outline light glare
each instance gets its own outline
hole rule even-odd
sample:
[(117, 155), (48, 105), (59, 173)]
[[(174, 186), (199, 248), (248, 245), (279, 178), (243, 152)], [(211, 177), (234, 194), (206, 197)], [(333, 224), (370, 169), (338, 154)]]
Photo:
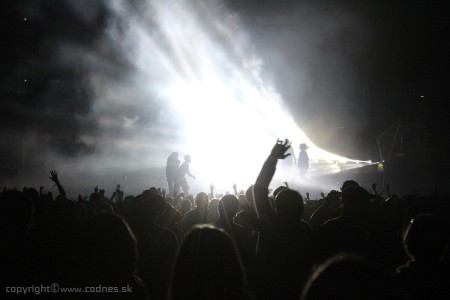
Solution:
[[(235, 181), (243, 188), (254, 182), (263, 162), (277, 138), (289, 138), (297, 155), (299, 143), (308, 143), (311, 168), (308, 174), (311, 177), (322, 174), (329, 174), (363, 166), (367, 162), (349, 159), (326, 151), (316, 146), (296, 124), (293, 118), (284, 107), (282, 98), (271, 83), (262, 78), (263, 61), (255, 55), (248, 37), (242, 29), (236, 16), (230, 14), (216, 1), (203, 1), (149, 0), (143, 15), (128, 19), (128, 29), (122, 44), (130, 60), (135, 63), (136, 73), (135, 80), (137, 85), (143, 86), (150, 96), (155, 96), (174, 110), (171, 116), (178, 121), (179, 155), (190, 154), (192, 158), (191, 171), (199, 179), (191, 184), (194, 189), (205, 190), (212, 181), (216, 187), (229, 190)], [(127, 9), (122, 1), (112, 1), (111, 6), (119, 16), (127, 16)]]

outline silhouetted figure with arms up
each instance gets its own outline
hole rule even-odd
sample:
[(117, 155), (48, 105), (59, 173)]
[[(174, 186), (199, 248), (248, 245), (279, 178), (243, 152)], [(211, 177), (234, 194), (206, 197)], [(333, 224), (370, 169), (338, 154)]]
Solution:
[(298, 168), (300, 173), (300, 177), (303, 179), (309, 168), (309, 157), (307, 152), (305, 151), (309, 148), (305, 143), (301, 143), (303, 144), (300, 144), (300, 151), (298, 161)]
[(288, 188), (280, 189), (276, 196), (273, 209), (269, 201), (269, 185), (275, 173), (278, 159), (284, 159), (290, 155), (287, 151), (291, 143), (287, 140), (283, 141), (278, 140), (264, 164), (257, 178), (254, 188), (254, 200), (256, 213), (261, 223), (258, 253), (258, 279), (257, 288), (259, 296), (276, 299), (298, 299), (301, 286), (306, 280), (313, 262), (312, 256), (314, 243), (312, 238), (313, 234), (310, 225), (300, 219), (304, 208), (303, 199), (299, 193)]
[(166, 170), (166, 178), (168, 183), (168, 187), (169, 197), (174, 197), (175, 189), (175, 182), (179, 166), (180, 166), (180, 161), (178, 158), (178, 152), (174, 152), (168, 157), (167, 161)]
[(186, 197), (189, 195), (189, 186), (185, 177), (187, 175), (194, 179), (195, 179), (195, 176), (190, 173), (189, 169), (189, 165), (191, 161), (191, 159), (190, 155), (185, 155), (184, 157), (184, 161), (178, 169), (176, 175), (175, 181), (174, 184), (175, 192), (180, 192), (180, 186)]

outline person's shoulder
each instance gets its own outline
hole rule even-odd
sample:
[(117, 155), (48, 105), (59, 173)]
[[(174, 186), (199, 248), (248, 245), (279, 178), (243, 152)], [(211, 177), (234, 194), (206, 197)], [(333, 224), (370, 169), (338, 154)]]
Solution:
[(195, 218), (195, 217), (197, 214), (197, 209), (193, 209), (185, 213), (184, 218), (183, 216), (183, 220), (187, 220), (191, 218)]
[(334, 218), (327, 220), (321, 227), (320, 225), (319, 231), (323, 231), (328, 230), (332, 228), (340, 227), (342, 224), (342, 218), (340, 217), (336, 217), (338, 218)]
[(307, 222), (303, 220), (301, 220), (298, 222), (299, 228), (300, 228), (305, 231), (311, 231), (312, 233), (312, 228), (310, 224)]

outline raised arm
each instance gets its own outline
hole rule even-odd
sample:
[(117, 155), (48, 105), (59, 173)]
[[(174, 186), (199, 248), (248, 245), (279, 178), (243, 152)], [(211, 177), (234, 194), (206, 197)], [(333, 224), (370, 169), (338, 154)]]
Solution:
[(273, 147), (270, 154), (266, 160), (258, 176), (255, 184), (264, 187), (268, 189), (270, 183), (275, 173), (277, 163), (278, 159), (284, 159), (291, 154), (286, 152), (289, 148), (290, 144), (289, 140), (285, 139), (284, 141), (278, 139), (277, 142)]
[(289, 156), (291, 153), (286, 153), (289, 148), (290, 144), (289, 140), (277, 140), (277, 143), (273, 147), (270, 154), (264, 163), (262, 168), (257, 178), (254, 188), (254, 206), (257, 214), (259, 218), (264, 218), (267, 214), (272, 215), (273, 213), (272, 209), (271, 209), (268, 197), (269, 190), (268, 189), (270, 183), (274, 175), (276, 170), (276, 166), (278, 159), (283, 159)]
[(209, 194), (210, 199), (208, 200), (212, 200), (214, 197), (214, 191), (215, 187), (213, 183), (211, 183), (210, 186), (210, 196)]
[(237, 187), (236, 183), (233, 183), (233, 184), (232, 188), (233, 186), (234, 195), (238, 196), (236, 195), (238, 195)]
[(59, 193), (60, 196), (64, 198), (66, 198), (66, 194), (64, 189), (60, 183), (58, 178), (58, 174), (55, 170), (51, 170), (50, 174), (52, 175), (48, 178), (51, 179), (55, 184), (55, 186), (57, 186)]

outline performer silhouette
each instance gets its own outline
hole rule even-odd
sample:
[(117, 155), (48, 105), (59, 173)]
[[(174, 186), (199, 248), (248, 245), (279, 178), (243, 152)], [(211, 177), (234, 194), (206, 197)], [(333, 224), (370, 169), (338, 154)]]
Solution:
[(189, 168), (189, 163), (191, 162), (191, 158), (189, 154), (184, 156), (184, 161), (178, 169), (176, 175), (174, 186), (175, 190), (175, 192), (179, 192), (181, 187), (186, 198), (188, 196), (189, 186), (187, 183), (185, 176), (187, 175), (194, 179), (195, 179), (195, 176), (190, 173)]
[(305, 143), (301, 143), (303, 144), (300, 144), (300, 151), (298, 161), (298, 168), (300, 173), (300, 177), (305, 179), (305, 175), (309, 168), (309, 157), (307, 152), (305, 151), (309, 148)]
[(180, 165), (180, 161), (178, 158), (178, 152), (174, 152), (168, 157), (167, 161), (166, 170), (166, 177), (168, 184), (168, 194), (171, 198), (172, 197), (174, 196), (175, 188), (175, 182), (178, 169)]

